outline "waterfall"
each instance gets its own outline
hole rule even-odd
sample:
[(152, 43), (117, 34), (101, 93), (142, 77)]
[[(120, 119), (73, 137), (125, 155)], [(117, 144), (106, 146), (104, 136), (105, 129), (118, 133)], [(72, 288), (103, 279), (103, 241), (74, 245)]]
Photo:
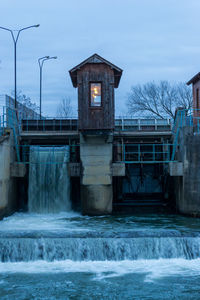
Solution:
[(144, 238), (146, 237), (138, 238), (46, 238), (31, 238), (23, 237), (21, 238), (0, 238), (0, 262), (7, 262), (32, 261), (41, 260), (50, 261), (61, 260), (84, 261), (113, 261), (151, 259), (173, 259), (177, 258), (188, 259), (190, 260), (200, 258), (200, 237), (180, 237)]
[(30, 146), (30, 154), (29, 161), (30, 159), (29, 172), (29, 179), (28, 202), (28, 206), (29, 212), (46, 213), (55, 213), (63, 211), (70, 211), (71, 207), (70, 198), (70, 180), (68, 172), (69, 152), (69, 146), (59, 147), (52, 147)]

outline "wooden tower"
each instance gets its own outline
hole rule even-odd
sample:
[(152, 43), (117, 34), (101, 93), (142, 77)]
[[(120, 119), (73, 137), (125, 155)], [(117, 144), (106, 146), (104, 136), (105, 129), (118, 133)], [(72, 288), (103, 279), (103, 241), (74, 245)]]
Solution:
[(98, 55), (99, 54), (95, 54), (90, 57), (69, 71), (73, 85), (74, 87), (78, 87), (78, 106), (79, 128), (80, 131), (93, 131), (93, 132), (101, 130), (112, 131), (114, 128), (114, 88), (118, 87), (122, 73), (122, 70)]
[(122, 70), (98, 55), (96, 53), (69, 71), (71, 78), (74, 87), (78, 87), (78, 119), (80, 135), (80, 149), (81, 171), (81, 191), (82, 213), (89, 215), (97, 215), (108, 214), (112, 212), (112, 165), (114, 118), (114, 88), (117, 88), (122, 74)]

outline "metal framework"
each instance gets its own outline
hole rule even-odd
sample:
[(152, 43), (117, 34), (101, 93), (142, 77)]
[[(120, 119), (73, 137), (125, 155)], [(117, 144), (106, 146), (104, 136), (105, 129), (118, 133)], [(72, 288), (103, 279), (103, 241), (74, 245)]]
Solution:
[[(173, 136), (173, 143), (120, 143), (112, 145), (115, 153), (115, 147), (120, 148), (120, 159), (115, 159), (115, 162), (122, 162), (126, 164), (147, 164), (164, 163), (175, 162), (176, 160), (175, 156), (179, 138), (180, 130), (185, 126), (191, 126), (195, 132), (200, 132), (200, 110), (193, 110), (189, 112), (185, 110), (179, 110), (177, 114), (172, 130)], [(17, 158), (17, 162), (29, 163), (29, 151), (30, 145), (19, 145), (19, 141), (21, 130), (29, 130), (27, 131), (36, 130), (42, 131), (49, 130), (59, 131), (66, 130), (78, 130), (77, 119), (62, 119), (22, 120), (22, 123), (20, 124), (17, 117), (17, 111), (7, 107), (3, 107), (3, 116), (0, 116), (0, 135), (6, 134), (6, 130), (10, 128), (13, 130), (14, 142), (14, 146), (16, 150)], [(139, 123), (151, 125), (153, 124), (152, 119), (146, 119)], [(58, 146), (53, 146), (47, 151), (58, 151), (59, 150)], [(137, 123), (139, 119), (132, 119), (133, 123)], [(74, 147), (79, 147), (79, 145), (70, 145), (74, 150)], [(119, 126), (119, 119), (116, 120), (116, 125)], [(60, 163), (56, 161), (51, 161), (48, 163)], [(162, 127), (166, 121), (162, 119)], [(37, 151), (42, 151), (40, 146)], [(129, 130), (125, 126), (123, 130)], [(157, 125), (160, 123), (156, 120)], [(123, 120), (127, 122), (127, 119)], [(54, 149), (58, 147), (58, 150)]]

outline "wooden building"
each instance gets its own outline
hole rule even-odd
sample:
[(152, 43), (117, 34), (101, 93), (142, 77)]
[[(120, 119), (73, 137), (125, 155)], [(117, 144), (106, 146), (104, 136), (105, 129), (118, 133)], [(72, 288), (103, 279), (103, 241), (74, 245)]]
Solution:
[(83, 132), (96, 132), (96, 130), (112, 131), (114, 128), (114, 88), (117, 88), (122, 74), (122, 70), (113, 64), (103, 58), (97, 54), (95, 54), (90, 57), (69, 71), (73, 85), (74, 87), (78, 87), (78, 108), (79, 126), (79, 130)]
[[(193, 109), (196, 110), (200, 110), (200, 72), (194, 76), (191, 80), (187, 82), (187, 86), (188, 85), (192, 84), (193, 96)], [(197, 113), (197, 111), (195, 112), (194, 110), (194, 113)], [(198, 114), (199, 116), (199, 113)]]

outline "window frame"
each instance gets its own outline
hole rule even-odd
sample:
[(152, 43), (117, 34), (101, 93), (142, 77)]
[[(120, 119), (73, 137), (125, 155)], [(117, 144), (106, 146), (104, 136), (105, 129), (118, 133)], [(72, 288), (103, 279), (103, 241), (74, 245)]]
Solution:
[[(103, 101), (102, 86), (102, 81), (90, 81), (89, 84), (89, 107), (92, 109), (101, 109), (103, 105)], [(100, 105), (96, 106), (91, 105), (91, 85), (94, 84), (101, 84), (101, 100)]]

